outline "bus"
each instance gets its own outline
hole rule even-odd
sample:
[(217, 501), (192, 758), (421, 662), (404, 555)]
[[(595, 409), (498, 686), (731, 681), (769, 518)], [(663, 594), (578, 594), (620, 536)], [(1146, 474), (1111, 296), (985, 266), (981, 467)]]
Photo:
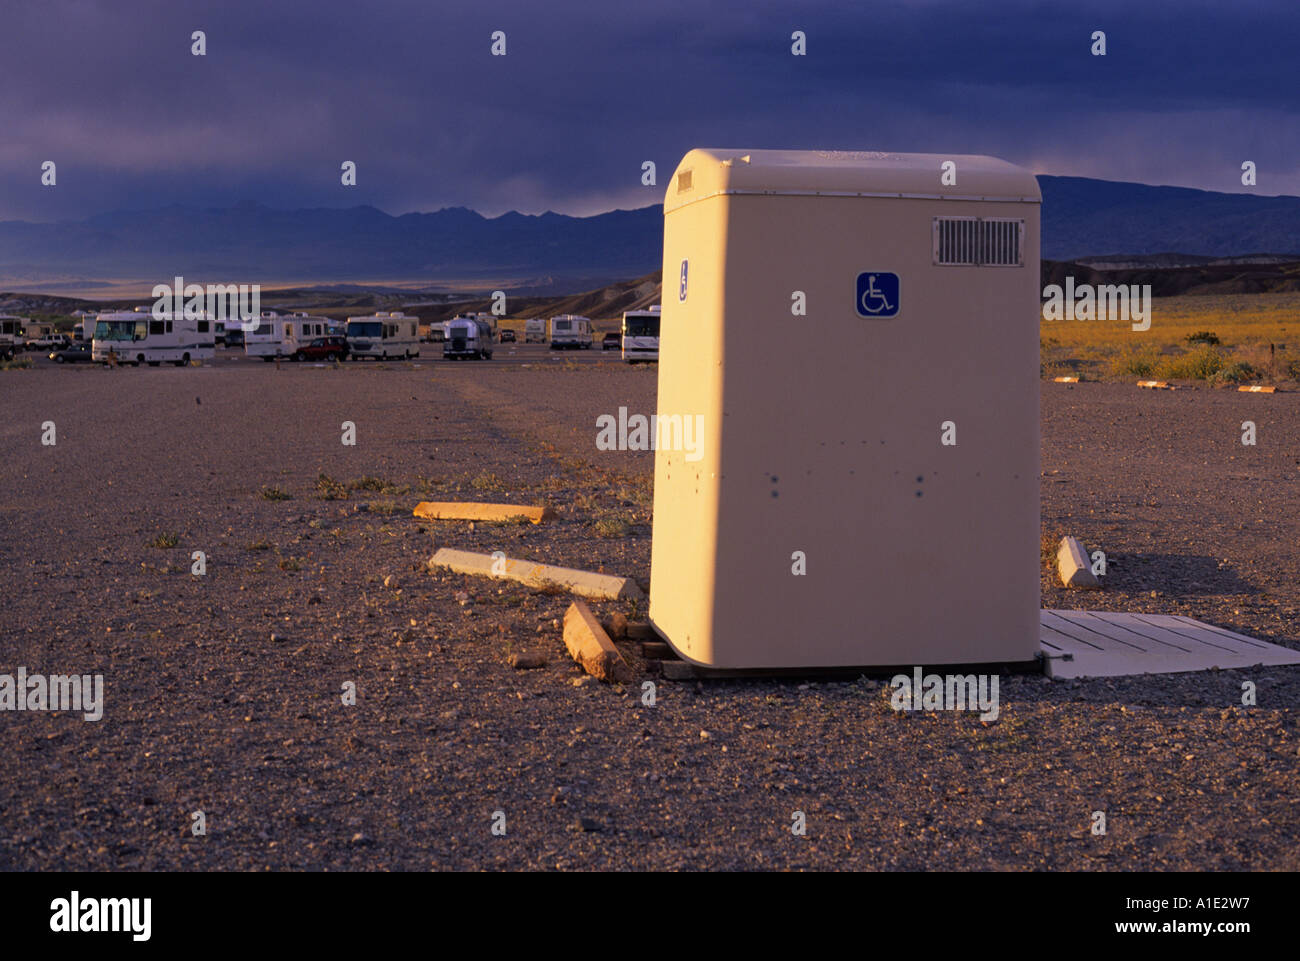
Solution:
[(377, 312), (373, 315), (348, 318), (346, 330), (350, 359), (355, 360), (366, 357), (381, 359), (418, 357), (420, 352), (418, 334), (418, 318), (400, 312)]
[(256, 329), (244, 332), (244, 347), (246, 356), (260, 357), (267, 363), (278, 357), (294, 358), (296, 351), (317, 337), (329, 336), (333, 325), (328, 318), (301, 313), (283, 315), (265, 310), (259, 318)]
[(647, 309), (624, 312), (622, 323), (622, 359), (630, 364), (641, 362), (657, 362), (659, 349), (660, 327), (660, 305), (655, 305)]
[(550, 349), (591, 349), (591, 323), (588, 318), (576, 315), (559, 315), (550, 319), (551, 334), (550, 339)]
[(92, 361), (108, 362), (110, 350), (122, 364), (159, 366), (163, 361), (179, 366), (188, 366), (192, 360), (213, 359), (215, 344), (212, 320), (205, 313), (196, 318), (174, 319), (170, 313), (156, 317), (146, 311), (101, 313), (97, 315), (92, 348)]

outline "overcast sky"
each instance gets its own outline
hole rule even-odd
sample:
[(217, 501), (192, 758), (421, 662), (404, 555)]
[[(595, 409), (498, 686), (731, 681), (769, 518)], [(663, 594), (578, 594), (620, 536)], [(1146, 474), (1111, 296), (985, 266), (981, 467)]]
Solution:
[[(437, 3), (432, 0), (222, 0), (0, 0), (0, 219), (61, 220), (115, 210), (176, 204), (220, 206), (251, 200), (275, 207), (374, 205), (392, 214), (464, 205), (492, 216), (510, 209), (585, 214), (658, 202), (676, 162), (691, 146), (860, 149), (992, 154), (1044, 172), (1241, 192), (1241, 161), (1256, 162), (1260, 194), (1300, 194), (1300, 2), (1274, 2), (946, 2), (736, 2), (656, 0)], [(358, 163), (358, 186), (339, 184), (344, 159)], [(660, 187), (641, 186), (641, 164), (656, 162)], [(39, 185), (44, 160), (57, 162), (57, 187)], [(1106, 31), (1107, 56), (1090, 55), (1092, 31)], [(207, 56), (191, 56), (192, 31), (206, 31)], [(494, 30), (506, 32), (507, 56), (489, 53)], [(807, 56), (791, 56), (791, 33), (806, 33)]]

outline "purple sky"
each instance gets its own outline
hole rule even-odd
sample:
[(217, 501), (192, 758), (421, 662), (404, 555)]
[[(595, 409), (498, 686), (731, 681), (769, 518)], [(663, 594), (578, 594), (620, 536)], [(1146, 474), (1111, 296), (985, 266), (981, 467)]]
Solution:
[[(179, 204), (219, 207), (250, 199), (275, 207), (374, 205), (391, 213), (464, 205), (490, 215), (511, 209), (582, 214), (655, 203), (681, 155), (692, 146), (872, 149), (993, 154), (1039, 171), (1240, 192), (1241, 161), (1257, 163), (1259, 194), (1300, 194), (1300, 5), (1292, 0), (1259, 3), (1059, 2), (768, 3), (655, 0), (651, 3), (483, 2), (448, 5), (427, 0), (227, 2), (156, 0), (2, 0), (0, 15), (0, 219), (60, 220), (113, 210)], [(359, 164), (358, 187), (341, 187), (338, 166), (346, 159)], [(657, 162), (660, 187), (640, 185), (644, 160)], [(43, 160), (58, 163), (58, 186), (39, 185)], [(1108, 56), (1090, 56), (1090, 34), (1106, 30)], [(492, 31), (507, 32), (507, 56), (489, 55)], [(190, 55), (190, 33), (207, 33), (207, 57)], [(790, 55), (792, 31), (807, 33), (808, 56)]]

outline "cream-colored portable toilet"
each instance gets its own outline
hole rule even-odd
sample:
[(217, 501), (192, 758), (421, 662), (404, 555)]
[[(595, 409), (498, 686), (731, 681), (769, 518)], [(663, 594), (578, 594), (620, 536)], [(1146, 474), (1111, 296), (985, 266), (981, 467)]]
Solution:
[(962, 664), (1033, 661), (1039, 648), (1039, 188), (1031, 173), (993, 157), (865, 152), (694, 149), (680, 162), (666, 193), (650, 615), (656, 630), (688, 661), (731, 669)]

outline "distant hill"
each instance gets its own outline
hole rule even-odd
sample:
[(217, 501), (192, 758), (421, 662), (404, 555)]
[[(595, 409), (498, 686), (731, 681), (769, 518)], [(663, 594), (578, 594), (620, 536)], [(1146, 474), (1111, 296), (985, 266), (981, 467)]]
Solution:
[(662, 237), (661, 207), (617, 211), (583, 218), (550, 213), (534, 216), (511, 212), (491, 219), (463, 207), (393, 217), (375, 208), (277, 210), (258, 204), (242, 204), (226, 209), (170, 208), (109, 213), (80, 222), (42, 223), (0, 222), (0, 284), (13, 288), (44, 281), (157, 277), (160, 283), (177, 274), (202, 282), (258, 282), (289, 279), (342, 282), (422, 279), (495, 282), (504, 279), (551, 289), (573, 289), (566, 281), (579, 280), (593, 284), (642, 274), (659, 266)]
[[(34, 284), (90, 287), (85, 281), (183, 276), (202, 282), (315, 282), (341, 284), (416, 281), (431, 289), (454, 282), (461, 288), (501, 283), (516, 292), (541, 294), (599, 287), (622, 278), (642, 276), (661, 267), (663, 223), (660, 205), (583, 217), (510, 213), (490, 219), (463, 207), (393, 217), (373, 207), (282, 210), (248, 202), (224, 209), (173, 207), (98, 215), (77, 223), (0, 222), (0, 284), (15, 290)], [(1058, 261), (1088, 259), (1094, 266), (1143, 267), (1201, 265), (1208, 259), (1240, 258), (1262, 250), (1278, 262), (1300, 259), (1300, 198), (1261, 196), (1042, 175), (1043, 258)]]
[[(561, 314), (571, 313), (597, 320), (611, 320), (619, 318), (625, 311), (643, 308), (660, 303), (661, 271), (657, 270), (644, 276), (576, 294), (558, 297), (528, 296), (523, 297), (511, 296), (508, 301), (510, 318), (550, 317)], [(431, 306), (405, 310), (409, 313), (417, 313), (423, 323), (443, 321), (462, 312), (491, 311), (491, 299), (484, 298), (445, 306)]]
[(1178, 251), (1203, 257), (1232, 257), (1263, 251), (1300, 260), (1300, 197), (1226, 193), (1071, 177), (1037, 176), (1043, 198), (1042, 257), (1054, 260), (1075, 260), (1118, 250), (1128, 257)]

